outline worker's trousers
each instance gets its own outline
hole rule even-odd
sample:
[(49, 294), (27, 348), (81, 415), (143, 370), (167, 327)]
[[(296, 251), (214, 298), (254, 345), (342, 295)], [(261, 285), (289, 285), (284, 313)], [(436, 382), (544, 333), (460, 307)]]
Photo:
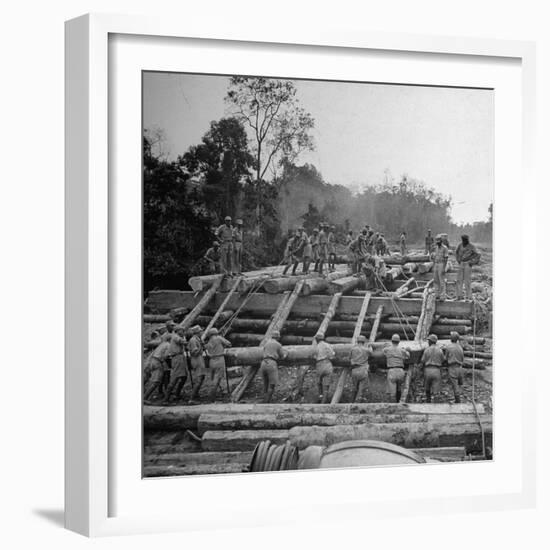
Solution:
[(441, 263), (435, 263), (433, 267), (434, 279), (434, 284), (436, 296), (444, 298), (446, 293), (445, 282), (445, 264)]
[(221, 272), (224, 274), (228, 274), (232, 273), (233, 259), (233, 246), (231, 242), (226, 242), (221, 244), (220, 249), (220, 262)]
[(471, 284), (471, 275), (472, 269), (471, 265), (467, 262), (461, 262), (458, 267), (457, 276), (457, 298), (462, 300), (465, 292), (466, 299), (472, 299)]
[(233, 273), (241, 273), (242, 269), (242, 242), (237, 241), (233, 245)]

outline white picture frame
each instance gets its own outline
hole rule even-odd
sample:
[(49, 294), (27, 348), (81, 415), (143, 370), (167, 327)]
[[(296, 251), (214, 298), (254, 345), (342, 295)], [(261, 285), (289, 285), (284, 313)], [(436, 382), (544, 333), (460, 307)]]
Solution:
[[(490, 480), (492, 489), (473, 494), (467, 488), (447, 498), (422, 492), (425, 482), (419, 469), (401, 468), (394, 470), (395, 483), (411, 482), (407, 492), (388, 500), (377, 497), (373, 471), (351, 471), (271, 474), (164, 480), (133, 480), (144, 492), (139, 496), (121, 477), (117, 455), (131, 456), (137, 440), (125, 441), (121, 429), (128, 418), (141, 422), (135, 400), (127, 403), (115, 373), (117, 352), (113, 347), (113, 328), (120, 320), (113, 313), (118, 296), (114, 263), (130, 265), (123, 255), (113, 257), (113, 246), (118, 253), (124, 234), (117, 233), (118, 201), (111, 185), (125, 165), (112, 155), (130, 155), (138, 149), (109, 151), (109, 143), (122, 123), (109, 108), (117, 104), (113, 88), (122, 65), (110, 59), (109, 42), (115, 37), (129, 37), (133, 42), (163, 36), (161, 48), (175, 48), (178, 40), (206, 41), (214, 47), (284, 48), (287, 55), (306, 52), (382, 52), (386, 55), (399, 55), (405, 67), (407, 55), (422, 55), (443, 65), (455, 63), (459, 58), (492, 65), (516, 64), (519, 98), (510, 98), (521, 117), (514, 122), (519, 135), (509, 136), (517, 164), (509, 175), (503, 172), (496, 155), (497, 187), (503, 190), (496, 202), (495, 229), (497, 283), (495, 289), (495, 359), (503, 364), (502, 375), (497, 372), (497, 395), (506, 396), (506, 358), (500, 347), (499, 299), (506, 287), (505, 259), (499, 251), (499, 237), (506, 229), (508, 208), (521, 209), (521, 226), (511, 238), (511, 246), (520, 251), (520, 260), (536, 256), (527, 236), (536, 221), (528, 213), (536, 208), (536, 183), (532, 179), (535, 112), (535, 46), (529, 42), (410, 35), (314, 28), (267, 30), (226, 28), (223, 21), (175, 21), (171, 19), (107, 15), (88, 15), (66, 22), (66, 495), (66, 528), (90, 536), (188, 530), (240, 525), (277, 524), (294, 521), (293, 510), (283, 502), (283, 495), (299, 484), (306, 511), (300, 521), (322, 522), (329, 511), (332, 518), (360, 519), (363, 515), (388, 517), (410, 514), (528, 507), (535, 503), (535, 431), (528, 418), (535, 415), (535, 369), (523, 370), (520, 426), (521, 438), (512, 463), (506, 466), (506, 456), (466, 471), (461, 465), (436, 467), (429, 474), (431, 484), (441, 486), (451, 474), (455, 480), (472, 476)], [(117, 502), (140, 501), (152, 503), (163, 494), (181, 490), (186, 481), (185, 491), (212, 492), (219, 487), (236, 496), (224, 500), (222, 495), (206, 517), (184, 509), (202, 506), (198, 498), (180, 499), (177, 513), (169, 516), (154, 506), (120, 507)], [(521, 283), (528, 275), (521, 273), (519, 301), (522, 305), (517, 324), (525, 324), (535, 308), (534, 290)], [(495, 416), (496, 437), (506, 451), (512, 449), (498, 431), (510, 421), (502, 397)], [(321, 495), (316, 495), (312, 476), (323, 476), (323, 484), (339, 507), (326, 511)], [(359, 475), (372, 489), (372, 495), (358, 494), (351, 496), (334, 488), (356, 484)], [(520, 207), (505, 192), (514, 177), (521, 178), (524, 193)], [(263, 484), (271, 488), (273, 497), (269, 502), (253, 499), (255, 488)], [(519, 350), (526, 364), (537, 365), (532, 348)], [(447, 86), (452, 79), (443, 73), (431, 77)], [(153, 53), (143, 69), (149, 69), (156, 52), (147, 45), (139, 46)], [(137, 202), (129, 202), (135, 224), (142, 214), (131, 209)], [(497, 116), (497, 134), (506, 122)], [(115, 484), (119, 493), (127, 491), (127, 497), (113, 495)], [(208, 60), (194, 59), (196, 68)], [(126, 392), (131, 393), (136, 386), (129, 383)], [(376, 476), (381, 479), (386, 475), (379, 469)], [(133, 167), (140, 166), (141, 158), (136, 158)], [(135, 136), (140, 148), (141, 134)]]

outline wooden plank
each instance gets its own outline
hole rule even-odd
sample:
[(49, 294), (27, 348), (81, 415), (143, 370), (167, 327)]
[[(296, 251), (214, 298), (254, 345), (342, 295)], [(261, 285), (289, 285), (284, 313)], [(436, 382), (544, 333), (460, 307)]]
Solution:
[(203, 434), (201, 443), (203, 451), (248, 451), (253, 450), (258, 443), (265, 440), (270, 440), (273, 445), (285, 444), (289, 437), (289, 430), (243, 430), (241, 431), (208, 431)]
[(208, 324), (202, 336), (202, 339), (205, 340), (208, 333), (211, 328), (214, 327), (219, 318), (225, 310), (228, 302), (236, 291), (242, 279), (242, 277), (235, 279), (234, 283), (216, 312)]
[(223, 275), (218, 275), (216, 279), (211, 286), (200, 299), (199, 301), (187, 316), (183, 320), (178, 326), (183, 329), (187, 329), (191, 327), (195, 320), (207, 306), (212, 299), (215, 295), (217, 290), (223, 279)]
[[(368, 292), (364, 297), (362, 306), (357, 319), (352, 339), (352, 345), (355, 345), (363, 327), (363, 323), (367, 312), (369, 303), (372, 295)], [(342, 368), (336, 387), (331, 400), (331, 404), (335, 404), (339, 402), (343, 394), (349, 371), (349, 367), (346, 366)]]

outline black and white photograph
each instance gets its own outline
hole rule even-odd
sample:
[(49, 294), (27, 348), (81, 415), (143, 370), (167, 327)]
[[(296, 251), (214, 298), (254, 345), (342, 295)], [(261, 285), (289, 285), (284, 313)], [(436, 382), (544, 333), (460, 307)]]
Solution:
[(143, 478), (420, 464), (493, 460), (493, 323), (494, 89), (297, 79), (256, 75), (219, 75), (143, 71), (142, 76), (142, 267), (142, 322)]

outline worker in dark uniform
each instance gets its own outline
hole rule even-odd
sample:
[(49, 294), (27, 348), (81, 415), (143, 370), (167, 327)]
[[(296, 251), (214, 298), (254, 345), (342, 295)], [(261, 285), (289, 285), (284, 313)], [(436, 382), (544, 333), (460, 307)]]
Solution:
[(336, 240), (335, 229), (336, 229), (334, 225), (331, 225), (327, 237), (328, 263), (329, 271), (331, 272), (335, 271), (336, 253)]
[(358, 335), (357, 342), (352, 348), (350, 354), (350, 363), (352, 368), (351, 375), (354, 388), (354, 402), (363, 401), (368, 386), (369, 370), (369, 358), (372, 352), (372, 348), (367, 342), (365, 335)]
[(221, 272), (225, 275), (233, 275), (233, 228), (231, 222), (232, 220), (230, 216), (225, 216), (225, 223), (219, 226), (216, 232), (217, 239), (220, 243), (220, 264)]
[(190, 366), (193, 372), (194, 385), (191, 400), (192, 401), (198, 397), (200, 389), (204, 381), (206, 374), (206, 368), (204, 356), (204, 349), (201, 337), (202, 331), (202, 327), (199, 325), (195, 325), (190, 329), (191, 337), (188, 343), (188, 349), (190, 357)]
[(459, 342), (459, 334), (455, 331), (450, 332), (451, 343), (444, 347), (444, 352), (447, 365), (447, 370), (456, 403), (461, 403), (460, 388), (463, 384), (463, 374), (464, 352), (462, 347)]
[(231, 347), (231, 343), (220, 335), (217, 328), (211, 328), (208, 333), (205, 348), (206, 353), (209, 359), (209, 364), (208, 368), (212, 385), (210, 393), (210, 401), (214, 401), (216, 396), (217, 389), (225, 374), (225, 348)]
[(243, 243), (243, 219), (236, 219), (236, 225), (233, 229), (233, 273), (240, 275), (242, 274), (242, 265)]
[(388, 401), (400, 402), (402, 390), (402, 386), (405, 379), (405, 362), (410, 359), (410, 352), (399, 346), (400, 338), (398, 334), (393, 334), (391, 338), (391, 344), (382, 350), (386, 358), (387, 368), (387, 387)]
[(455, 253), (455, 257), (458, 264), (457, 281), (457, 299), (462, 300), (465, 291), (467, 301), (472, 299), (471, 280), (472, 266), (478, 264), (480, 259), (480, 255), (474, 245), (470, 243), (468, 235), (461, 235), (461, 242), (457, 247)]
[(331, 378), (333, 371), (332, 359), (335, 357), (335, 353), (331, 345), (324, 341), (324, 334), (320, 333), (316, 333), (314, 340), (314, 351), (313, 356), (316, 366), (316, 370), (320, 399), (322, 403), (329, 403), (329, 393), (331, 382)]
[(434, 396), (439, 395), (441, 380), (441, 369), (445, 360), (445, 356), (442, 349), (436, 345), (438, 340), (436, 334), (430, 334), (428, 337), (429, 346), (424, 351), (421, 359), (421, 363), (423, 367), (424, 385), (426, 396), (426, 400), (429, 404)]
[(448, 258), (448, 248), (443, 244), (441, 235), (437, 235), (435, 239), (436, 245), (432, 248), (431, 259), (433, 262), (433, 274), (434, 286), (437, 299), (445, 300), (446, 296), (446, 287), (445, 274)]
[(433, 238), (431, 233), (431, 229), (428, 229), (427, 234), (425, 238), (425, 253), (427, 254), (431, 254), (432, 249), (434, 242), (434, 238)]
[(221, 255), (218, 241), (214, 241), (212, 247), (208, 249), (203, 258), (205, 260), (208, 272), (212, 274), (220, 273), (220, 263)]
[(167, 403), (173, 394), (176, 401), (180, 399), (188, 376), (188, 369), (187, 360), (185, 354), (185, 350), (186, 340), (184, 336), (184, 329), (181, 327), (176, 327), (170, 341), (169, 349), (167, 353), (170, 358), (171, 368), (170, 381), (164, 395), (164, 399)]
[(279, 379), (278, 368), (278, 361), (286, 359), (288, 352), (282, 346), (279, 341), (281, 332), (274, 330), (271, 336), (262, 347), (262, 360), (259, 372), (263, 380), (264, 398), (263, 402), (268, 403), (271, 401), (275, 388), (278, 384)]

